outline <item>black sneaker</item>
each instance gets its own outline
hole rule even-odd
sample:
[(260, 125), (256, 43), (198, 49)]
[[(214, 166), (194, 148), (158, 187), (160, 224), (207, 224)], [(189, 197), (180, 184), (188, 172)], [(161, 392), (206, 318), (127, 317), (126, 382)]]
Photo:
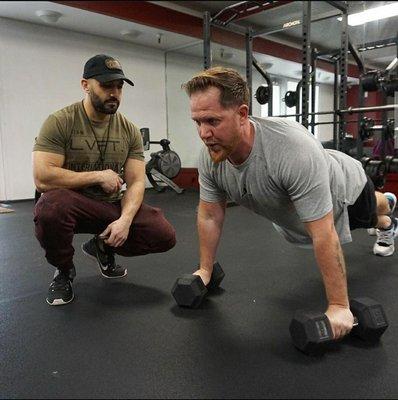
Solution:
[(109, 246), (106, 246), (102, 239), (100, 239), (97, 235), (89, 241), (82, 244), (82, 249), (83, 253), (96, 261), (99, 267), (101, 273), (104, 277), (109, 278), (119, 278), (123, 277), (127, 275), (127, 269), (120, 266), (116, 264), (115, 259), (114, 253), (110, 251)]
[(55, 306), (67, 304), (71, 302), (74, 298), (72, 283), (74, 276), (76, 275), (75, 268), (72, 268), (68, 273), (64, 273), (58, 269), (55, 271), (53, 280), (50, 285), (48, 292), (48, 296), (45, 301), (50, 305)]

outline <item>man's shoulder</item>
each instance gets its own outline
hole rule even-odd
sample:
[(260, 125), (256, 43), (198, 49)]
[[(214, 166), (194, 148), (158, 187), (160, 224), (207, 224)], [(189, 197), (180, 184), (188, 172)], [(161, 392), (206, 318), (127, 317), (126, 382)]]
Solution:
[(115, 115), (117, 121), (118, 121), (121, 126), (130, 131), (135, 132), (139, 132), (139, 129), (137, 125), (129, 119), (123, 114), (121, 112), (117, 112)]
[(76, 102), (74, 103), (57, 110), (50, 114), (52, 116), (59, 120), (61, 120), (68, 119), (72, 117), (73, 118), (75, 114), (79, 112), (79, 109), (81, 102)]
[(301, 124), (296, 121), (290, 120), (280, 117), (251, 117), (252, 122), (261, 129), (264, 134), (265, 132), (283, 135), (288, 135), (294, 132), (306, 132), (305, 128)]

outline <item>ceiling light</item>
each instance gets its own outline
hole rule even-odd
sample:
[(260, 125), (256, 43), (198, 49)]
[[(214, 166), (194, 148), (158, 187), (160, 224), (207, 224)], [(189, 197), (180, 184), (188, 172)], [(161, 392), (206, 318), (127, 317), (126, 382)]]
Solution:
[(56, 23), (62, 15), (61, 13), (55, 11), (49, 10), (38, 10), (37, 12), (36, 10), (36, 15), (43, 21), (47, 23)]
[(125, 38), (128, 39), (136, 39), (141, 33), (140, 31), (136, 30), (124, 30), (119, 33)]
[[(369, 9), (355, 14), (348, 15), (348, 25), (352, 26), (356, 26), (364, 24), (373, 21), (393, 17), (398, 15), (398, 2), (393, 3), (378, 7)], [(337, 20), (342, 21), (342, 17), (338, 17)]]

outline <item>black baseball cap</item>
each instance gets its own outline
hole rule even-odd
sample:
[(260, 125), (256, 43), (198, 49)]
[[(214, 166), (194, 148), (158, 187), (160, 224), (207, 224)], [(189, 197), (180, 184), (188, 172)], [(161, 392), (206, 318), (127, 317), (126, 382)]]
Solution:
[(86, 79), (93, 78), (102, 83), (109, 82), (109, 81), (121, 79), (125, 81), (130, 85), (134, 86), (132, 81), (125, 77), (120, 62), (112, 57), (104, 54), (99, 54), (89, 59), (86, 63), (84, 67), (83, 78)]

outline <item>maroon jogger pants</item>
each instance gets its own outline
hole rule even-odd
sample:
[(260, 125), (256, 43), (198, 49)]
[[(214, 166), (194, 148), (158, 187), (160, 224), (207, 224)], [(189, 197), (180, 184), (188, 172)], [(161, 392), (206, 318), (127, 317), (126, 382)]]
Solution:
[[(35, 207), (34, 212), (35, 234), (45, 252), (45, 257), (49, 263), (61, 270), (66, 271), (73, 267), (73, 261), (74, 249), (72, 245), (74, 234), (83, 233), (100, 234), (112, 222), (118, 219), (121, 214), (121, 206), (120, 201), (112, 203), (91, 199), (73, 190), (63, 189), (55, 189), (42, 194)], [(121, 247), (111, 248), (115, 253), (127, 257), (167, 251), (175, 246), (176, 241), (174, 228), (166, 219), (160, 209), (149, 206), (143, 203), (135, 216), (127, 239)]]

